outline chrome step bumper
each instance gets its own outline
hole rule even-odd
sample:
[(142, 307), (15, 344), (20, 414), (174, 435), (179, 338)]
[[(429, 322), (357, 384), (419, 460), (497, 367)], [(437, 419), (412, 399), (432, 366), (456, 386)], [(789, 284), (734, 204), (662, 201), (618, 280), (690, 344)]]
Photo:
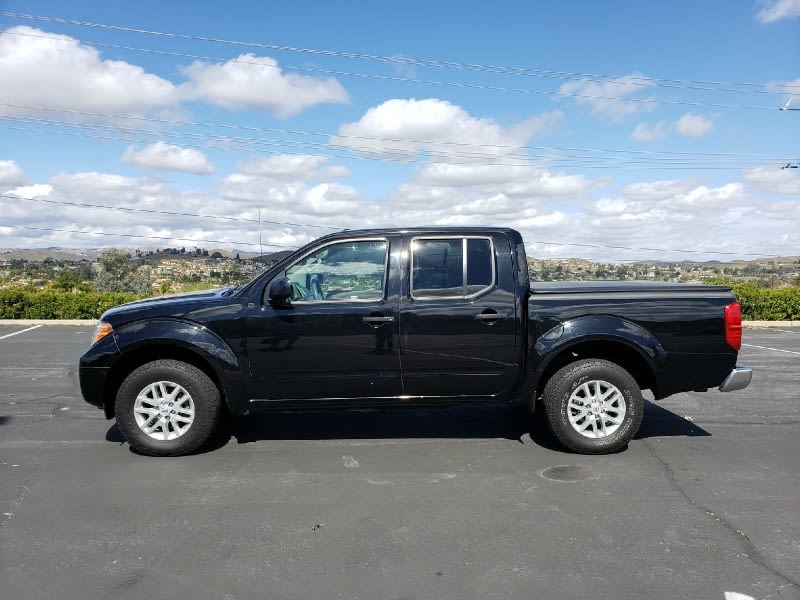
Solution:
[(751, 383), (752, 377), (752, 368), (736, 366), (730, 373), (719, 387), (719, 390), (723, 392), (727, 392), (739, 390), (746, 388)]

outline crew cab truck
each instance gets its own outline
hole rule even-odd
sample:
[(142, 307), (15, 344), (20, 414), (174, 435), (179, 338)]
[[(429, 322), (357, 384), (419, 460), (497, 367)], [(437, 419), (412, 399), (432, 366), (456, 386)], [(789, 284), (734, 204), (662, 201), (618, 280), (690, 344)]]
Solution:
[(101, 317), (90, 349), (80, 358), (79, 375), (83, 398), (115, 420), (133, 449), (146, 455), (182, 455), (196, 451), (211, 437), (224, 412), (241, 416), (256, 411), (465, 404), (482, 402), (509, 403), (530, 412), (543, 412), (550, 430), (565, 448), (580, 453), (607, 453), (623, 449), (638, 431), (643, 415), (643, 388), (657, 399), (688, 390), (739, 390), (749, 385), (753, 371), (736, 365), (742, 334), (740, 308), (728, 287), (627, 282), (530, 283), (522, 236), (511, 228), (380, 229), (336, 232), (301, 248), (242, 287), (147, 299), (112, 308)]

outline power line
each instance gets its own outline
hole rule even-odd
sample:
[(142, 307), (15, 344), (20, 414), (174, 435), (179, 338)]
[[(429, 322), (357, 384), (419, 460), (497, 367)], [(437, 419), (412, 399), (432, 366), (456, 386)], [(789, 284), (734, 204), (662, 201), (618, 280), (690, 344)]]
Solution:
[[(781, 255), (745, 252), (674, 249), (597, 244), (561, 242), (536, 240), (525, 242), (526, 246), (542, 245), (578, 247), (586, 248), (643, 251), (665, 253), (694, 254), (728, 255), (733, 256), (739, 255), (765, 257), (777, 257)], [(10, 194), (0, 194), (0, 198), (28, 201), (41, 202), (57, 205), (62, 205), (96, 209), (96, 208), (173, 216), (185, 216), (249, 222), (257, 222), (259, 220), (229, 217), (220, 217), (190, 213), (184, 213), (102, 205), (26, 197)], [(255, 243), (233, 242), (214, 240), (196, 240), (192, 238), (180, 238), (118, 234), (47, 228), (39, 228), (20, 225), (0, 225), (2, 227), (28, 229), (40, 231), (68, 232), (89, 235), (102, 235), (164, 240), (192, 241), (210, 243), (238, 244), (252, 246), (259, 246)], [(264, 246), (293, 249), (297, 247), (273, 244), (264, 244)], [(287, 225), (292, 224), (261, 220), (265, 223)], [(339, 227), (324, 227), (331, 230), (344, 230)], [(323, 227), (305, 224), (296, 226), (307, 227)]]
[(540, 241), (526, 242), (526, 246), (539, 244), (541, 245), (562, 246), (579, 247), (599, 249), (608, 249), (627, 250), (685, 254), (703, 254), (720, 255), (770, 257), (774, 258), (782, 256), (775, 254), (767, 254), (743, 252), (721, 251), (691, 250), (682, 249), (678, 250), (654, 248), (648, 247), (636, 247), (616, 245), (606, 245), (579, 243), (556, 242)]
[[(336, 76), (367, 78), (381, 80), (466, 88), (493, 91), (538, 94), (595, 99), (612, 99), (612, 98), (571, 93), (466, 83), (406, 77), (288, 65), (267, 65), (259, 61), (201, 55), (182, 52), (146, 48), (81, 39), (70, 36), (72, 41), (77, 41), (85, 45), (199, 60), (227, 63), (247, 64), (264, 68), (282, 69)], [(655, 87), (672, 89), (715, 92), (763, 94), (777, 96), (784, 95), (783, 91), (766, 89), (743, 89), (712, 87), (703, 87), (699, 85), (677, 85), (660, 82), (679, 81), (626, 75), (620, 76), (563, 73), (559, 74), (530, 74), (516, 72), (511, 69), (503, 71), (485, 69), (486, 72), (525, 75), (537, 77), (562, 79), (586, 83), (611, 83), (629, 86), (635, 86), (651, 89)], [(63, 38), (52, 35), (5, 31), (9, 35), (48, 39), (67, 42)], [(714, 85), (738, 85), (746, 87), (763, 87), (767, 84), (744, 82), (718, 82)], [(741, 108), (763, 108), (773, 111), (774, 107), (745, 106)], [(800, 88), (788, 82), (783, 89)], [(709, 105), (715, 106), (736, 107), (733, 105)], [(560, 73), (558, 72), (542, 71), (542, 73)], [(639, 101), (657, 101), (640, 99)], [(623, 100), (637, 100), (628, 98)], [(474, 71), (479, 69), (468, 69)]]
[[(224, 244), (232, 246), (257, 246), (260, 245), (256, 243), (240, 242), (234, 242), (227, 240), (214, 240), (178, 237), (170, 237), (147, 235), (141, 235), (87, 231), (76, 229), (51, 228), (20, 225), (10, 225), (0, 223), (0, 227), (14, 229), (18, 229), (49, 232), (68, 233), (90, 236), (100, 236), (155, 240), (180, 241), (209, 244)], [(296, 249), (296, 247), (273, 244), (264, 244), (265, 246), (278, 248), (291, 249)]]
[[(83, 132), (41, 129), (0, 124), (0, 128), (20, 131), (131, 143), (153, 144), (153, 139), (130, 137), (135, 134), (158, 136), (162, 138), (172, 138), (198, 140), (205, 143), (182, 143), (182, 147), (206, 150), (221, 148), (245, 152), (298, 155), (291, 152), (264, 149), (257, 146), (272, 146), (319, 150), (334, 158), (399, 162), (411, 162), (417, 160), (417, 156), (423, 154), (431, 158), (430, 164), (472, 166), (543, 167), (542, 160), (550, 168), (627, 168), (684, 169), (740, 169), (759, 165), (765, 162), (786, 164), (786, 158), (768, 155), (733, 153), (658, 152), (610, 149), (592, 149), (525, 146), (521, 148), (558, 153), (534, 156), (523, 154), (492, 154), (442, 151), (431, 148), (409, 148), (364, 146), (357, 147), (323, 143), (207, 135), (185, 132), (125, 128), (120, 126), (82, 123), (5, 115), (9, 120), (73, 129), (109, 130), (119, 132), (122, 136), (92, 134)], [(329, 148), (353, 151), (359, 154), (345, 156), (329, 152)], [(476, 148), (495, 147), (477, 144)], [(742, 160), (732, 163), (733, 158)], [(602, 152), (612, 154), (604, 156)], [(434, 147), (439, 144), (431, 142)]]
[(178, 216), (251, 223), (265, 223), (273, 225), (290, 226), (331, 230), (341, 230), (342, 228), (318, 225), (274, 221), (263, 219), (255, 219), (213, 215), (207, 215), (192, 213), (116, 206), (74, 202), (63, 200), (54, 200), (41, 198), (25, 197), (6, 193), (0, 194), (0, 198), (44, 203), (84, 208), (116, 210), (126, 212), (152, 214), (170, 216)]
[[(104, 24), (57, 17), (24, 14), (0, 10), (0, 16), (24, 20), (31, 20), (162, 37), (278, 51), (309, 54), (366, 61), (470, 71), (487, 72), (508, 75), (578, 80), (617, 80), (624, 79), (634, 85), (652, 86), (653, 82), (685, 85), (767, 87), (765, 83), (656, 78), (588, 73), (580, 73), (495, 65), (490, 65), (416, 58), (403, 56), (391, 56), (324, 49), (320, 49), (228, 39), (197, 35), (142, 29), (110, 24)], [(742, 91), (711, 88), (698, 88), (707, 91)], [(800, 85), (786, 84), (787, 87), (800, 89)]]
[[(290, 129), (270, 128), (244, 125), (168, 119), (127, 114), (110, 113), (4, 102), (0, 102), (0, 106), (26, 110), (51, 112), (113, 120), (124, 120), (180, 126), (228, 129), (255, 132), (281, 134), (369, 141), (417, 144), (421, 146), (449, 146), (471, 148), (483, 148), (503, 150), (508, 149), (523, 149), (539, 151), (563, 151), (567, 152), (629, 154), (648, 156), (708, 156), (761, 158), (769, 160), (783, 160), (772, 155), (753, 153), (671, 151), (637, 150), (610, 148), (584, 148), (578, 147), (517, 145), (503, 144), (477, 144), (465, 142), (350, 135), (326, 132)], [(32, 117), (13, 115), (6, 115), (6, 117), (20, 120), (27, 119), (45, 120)], [(237, 139), (224, 136), (218, 136), (220, 140)], [(72, 124), (89, 125), (84, 123), (68, 122)], [(140, 129), (131, 129), (131, 131), (143, 131)], [(52, 120), (54, 124), (62, 121)]]
[[(564, 161), (541, 164), (542, 160), (548, 161), (551, 157), (530, 157), (516, 158), (517, 162), (502, 161), (500, 157), (491, 157), (497, 160), (490, 162), (474, 157), (466, 162), (451, 159), (459, 156), (438, 155), (434, 152), (425, 151), (421, 152), (435, 157), (428, 165), (461, 166), (550, 168), (610, 169), (699, 170), (735, 170), (761, 165), (763, 161), (744, 163), (704, 163), (696, 161), (677, 162), (677, 160), (667, 161), (664, 165), (653, 164), (653, 161), (642, 160), (602, 158), (587, 159), (556, 157), (556, 160)], [(152, 143), (152, 140), (64, 131), (57, 131), (0, 124), (0, 128), (18, 131), (113, 141), (120, 141), (130, 143)], [(370, 148), (362, 148), (362, 152), (369, 152), (373, 155), (363, 155), (348, 156), (328, 154), (334, 158), (397, 162), (415, 162), (417, 152), (412, 155), (405, 154), (399, 157), (391, 155), (391, 150)], [(297, 155), (297, 153), (263, 149), (251, 146), (246, 148), (226, 144), (225, 149), (276, 155)], [(183, 148), (207, 149), (219, 147), (209, 144), (200, 144), (182, 143)], [(781, 158), (771, 162), (785, 164), (785, 159)]]
[[(294, 70), (329, 75), (356, 77), (372, 79), (501, 92), (541, 95), (564, 98), (573, 98), (627, 102), (710, 108), (768, 110), (775, 110), (774, 106), (701, 102), (584, 94), (559, 91), (530, 89), (460, 82), (453, 82), (364, 73), (285, 65), (279, 66), (265, 65), (259, 62), (240, 59), (228, 59), (152, 49), (83, 40), (72, 38), (72, 40), (88, 45), (202, 60), (251, 64), (270, 68)], [(697, 86), (684, 86), (652, 83), (647, 84), (635, 81), (648, 79), (625, 76), (609, 76), (608, 80), (575, 79), (575, 81), (589, 83), (612, 83), (622, 85), (642, 86), (648, 89), (655, 87), (682, 89), (690, 89), (696, 91), (754, 93), (781, 96), (786, 91), (758, 90), (740, 90), (721, 88), (705, 88)], [(11, 35), (52, 39), (58, 41), (67, 41), (60, 37), (7, 31), (3, 33)], [(784, 84), (784, 89), (799, 87), (792, 84)], [(741, 85), (755, 86), (760, 85), (753, 83), (742, 83)], [(338, 53), (345, 57), (353, 58), (347, 53)], [(338, 55), (333, 51), (318, 51), (323, 53), (328, 52)], [(245, 45), (249, 43), (229, 41)], [(393, 57), (382, 57), (388, 61)], [(654, 82), (666, 80), (653, 79)], [(437, 66), (427, 64), (419, 66)], [(473, 71), (478, 69), (465, 69)]]

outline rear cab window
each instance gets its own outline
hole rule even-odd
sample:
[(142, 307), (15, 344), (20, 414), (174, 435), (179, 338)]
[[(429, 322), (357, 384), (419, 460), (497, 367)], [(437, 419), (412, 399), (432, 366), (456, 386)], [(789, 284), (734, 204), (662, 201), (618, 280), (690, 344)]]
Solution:
[(445, 298), (462, 299), (475, 297), (493, 288), (496, 281), (496, 270), (494, 246), (491, 237), (416, 237), (411, 240), (411, 266), (410, 291), (413, 299), (441, 299)]

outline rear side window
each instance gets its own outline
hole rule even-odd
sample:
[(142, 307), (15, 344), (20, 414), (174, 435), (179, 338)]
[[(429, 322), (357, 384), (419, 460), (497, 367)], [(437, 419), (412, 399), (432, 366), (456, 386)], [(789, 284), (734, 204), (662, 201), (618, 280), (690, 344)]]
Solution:
[(412, 241), (411, 295), (415, 298), (465, 298), (477, 295), (493, 287), (495, 282), (495, 267), (493, 246), (490, 238), (474, 238), (417, 238)]

